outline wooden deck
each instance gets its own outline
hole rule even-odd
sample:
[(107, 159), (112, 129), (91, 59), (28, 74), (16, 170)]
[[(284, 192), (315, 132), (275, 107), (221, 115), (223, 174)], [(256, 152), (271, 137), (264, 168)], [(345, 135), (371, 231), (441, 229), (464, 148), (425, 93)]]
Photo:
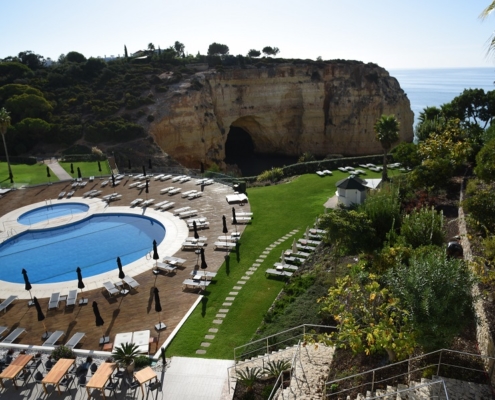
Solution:
[[(190, 291), (182, 292), (182, 282), (190, 277), (191, 270), (195, 268), (197, 256), (193, 251), (180, 251), (174, 254), (187, 260), (183, 267), (179, 267), (176, 273), (168, 276), (164, 274), (154, 275), (151, 271), (153, 260), (150, 261), (150, 270), (134, 277), (141, 285), (135, 290), (131, 290), (129, 294), (110, 297), (101, 289), (79, 292), (78, 300), (82, 297), (90, 299), (85, 306), (66, 307), (62, 300), (59, 308), (45, 312), (46, 319), (43, 321), (49, 331), (61, 330), (66, 333), (59, 343), (66, 343), (75, 332), (82, 332), (86, 334), (77, 347), (87, 349), (101, 350), (99, 340), (102, 335), (109, 336), (112, 342), (116, 333), (150, 329), (152, 337), (158, 337), (158, 343), (150, 345), (150, 353), (154, 353), (172, 332), (196, 300), (198, 294)], [(190, 206), (198, 210), (198, 216), (208, 217), (209, 229), (199, 231), (200, 235), (208, 237), (205, 255), (208, 265), (208, 271), (216, 272), (224, 261), (225, 252), (213, 250), (213, 244), (218, 236), (222, 235), (222, 214), (230, 219), (232, 206), (226, 202), (225, 195), (233, 192), (231, 188), (217, 183), (205, 187), (203, 196), (192, 200), (176, 195), (160, 194), (161, 189), (171, 185), (170, 181), (162, 182), (150, 179), (148, 198), (154, 198), (156, 203), (163, 200), (175, 201), (175, 208)], [(25, 327), (26, 331), (15, 343), (41, 345), (43, 341), (41, 337), (44, 332), (43, 323), (37, 321), (36, 307), (27, 307), (28, 300), (16, 300), (0, 318), (0, 325), (8, 326), (7, 334), (17, 327)], [(67, 182), (12, 191), (0, 198), (0, 215), (22, 206), (50, 199), (55, 203), (60, 191), (71, 191), (71, 183)], [(110, 207), (115, 206), (128, 206), (132, 200), (139, 197), (146, 198), (145, 189), (127, 188), (133, 180), (126, 177), (115, 189), (109, 186), (101, 187), (99, 177), (82, 188), (77, 189), (73, 197), (80, 197), (83, 193), (93, 189), (103, 190), (99, 197), (116, 192), (123, 195), (121, 199), (110, 203)], [(153, 326), (159, 322), (159, 315), (154, 311), (153, 292), (155, 285), (159, 289), (162, 308), (160, 320), (166, 324), (167, 328), (158, 333)], [(91, 305), (93, 301), (97, 302), (105, 325), (97, 329)], [(192, 181), (173, 185), (185, 191), (201, 188)], [(42, 310), (47, 310), (48, 298), (39, 299)], [(250, 205), (245, 204), (242, 211), (250, 211)], [(238, 225), (237, 230), (243, 232), (244, 226)], [(21, 275), (22, 265), (18, 267)], [(206, 290), (214, 290), (214, 286)]]

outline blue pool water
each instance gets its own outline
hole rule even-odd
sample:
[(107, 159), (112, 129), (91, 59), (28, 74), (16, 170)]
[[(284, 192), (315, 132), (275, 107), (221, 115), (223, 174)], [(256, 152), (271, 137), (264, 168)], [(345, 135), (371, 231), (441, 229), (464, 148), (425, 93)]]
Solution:
[(63, 216), (74, 214), (83, 213), (88, 211), (89, 207), (88, 205), (81, 203), (64, 203), (58, 204), (45, 206), (34, 209), (22, 214), (23, 215), (19, 216), (17, 221), (21, 224), (25, 225), (29, 225), (37, 223), (51, 219)]
[(152, 243), (155, 239), (159, 244), (165, 237), (165, 227), (156, 220), (143, 216), (119, 214), (107, 214), (93, 216), (77, 223), (56, 228), (23, 233), (3, 243), (0, 247), (0, 280), (16, 283), (24, 283), (23, 277), (21, 273), (22, 268), (26, 268), (31, 283), (53, 283), (77, 279), (76, 269), (79, 265), (82, 271), (83, 280), (88, 277), (110, 271), (115, 270), (115, 280), (119, 279), (116, 258), (120, 257), (124, 266), (152, 252)]

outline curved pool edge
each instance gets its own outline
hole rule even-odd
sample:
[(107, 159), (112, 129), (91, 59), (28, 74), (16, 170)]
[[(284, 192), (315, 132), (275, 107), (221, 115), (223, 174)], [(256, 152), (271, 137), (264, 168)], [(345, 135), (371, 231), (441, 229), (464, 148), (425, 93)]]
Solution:
[[(19, 215), (27, 211), (46, 205), (45, 202), (40, 202), (17, 209), (0, 217), (0, 227), (2, 231), (0, 237), (1, 242), (8, 238), (8, 232), (4, 227), (8, 221), (9, 229), (14, 229), (16, 235), (28, 229), (32, 230), (52, 228), (79, 221), (88, 218), (93, 215), (116, 214), (138, 215), (150, 217), (161, 223), (166, 228), (166, 234), (164, 240), (158, 244), (158, 252), (161, 258), (167, 255), (173, 255), (181, 249), (181, 244), (189, 234), (189, 230), (185, 222), (175, 217), (170, 212), (161, 212), (150, 209), (134, 208), (122, 206), (116, 206), (108, 207), (107, 203), (99, 199), (90, 199), (79, 197), (74, 197), (64, 202), (77, 202), (86, 204), (90, 206), (88, 212), (81, 215), (64, 216), (48, 221), (44, 221), (29, 227), (17, 223), (17, 225), (13, 223)], [(50, 297), (51, 293), (56, 292), (66, 293), (70, 290), (77, 288), (76, 272), (74, 270), (74, 280), (56, 283), (38, 284), (33, 283), (31, 294), (39, 298)], [(82, 292), (103, 287), (103, 283), (107, 281), (117, 282), (118, 278), (116, 270), (86, 278), (82, 276), (85, 287)], [(147, 260), (145, 256), (127, 265), (123, 269), (126, 275), (135, 276), (152, 269), (154, 260)], [(0, 291), (6, 295), (17, 295), (19, 299), (30, 299), (30, 293), (24, 290), (24, 285), (0, 280)], [(29, 273), (29, 265), (25, 267)], [(150, 252), (153, 246), (150, 242)], [(21, 273), (21, 266), (18, 272)]]

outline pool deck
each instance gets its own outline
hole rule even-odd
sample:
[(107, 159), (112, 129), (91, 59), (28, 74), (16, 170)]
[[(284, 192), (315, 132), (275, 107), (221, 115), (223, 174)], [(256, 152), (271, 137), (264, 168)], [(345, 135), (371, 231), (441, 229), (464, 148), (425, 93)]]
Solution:
[[(29, 292), (24, 290), (24, 284), (16, 284), (0, 281), (0, 299), (5, 299), (10, 292), (19, 297), (6, 311), (0, 314), (0, 325), (9, 327), (4, 335), (19, 327), (27, 329), (15, 343), (27, 345), (39, 345), (44, 342), (41, 337), (45, 330), (43, 323), (49, 331), (62, 330), (65, 334), (60, 342), (65, 343), (75, 332), (84, 332), (85, 336), (78, 347), (89, 350), (103, 350), (98, 341), (102, 335), (109, 336), (111, 342), (117, 333), (150, 329), (157, 342), (150, 345), (150, 354), (155, 354), (164, 343), (172, 338), (173, 333), (201, 298), (200, 293), (182, 290), (182, 282), (189, 277), (192, 270), (197, 267), (197, 255), (192, 251), (181, 251), (180, 246), (184, 238), (192, 235), (184, 221), (167, 212), (156, 211), (152, 208), (130, 207), (130, 202), (137, 198), (146, 198), (145, 189), (128, 188), (129, 184), (135, 181), (126, 177), (117, 187), (101, 187), (101, 180), (97, 179), (77, 191), (71, 200), (57, 200), (59, 192), (72, 190), (70, 181), (12, 191), (0, 197), (0, 242), (12, 234), (16, 216), (10, 212), (23, 207), (32, 208), (50, 202), (79, 201), (82, 193), (94, 189), (103, 190), (99, 197), (87, 200), (93, 212), (127, 212), (150, 216), (158, 219), (166, 226), (167, 232), (166, 238), (157, 249), (161, 258), (170, 254), (187, 260), (183, 267), (179, 267), (174, 275), (155, 275), (151, 272), (154, 260), (144, 258), (124, 267), (126, 274), (133, 276), (141, 285), (126, 295), (111, 296), (101, 287), (104, 280), (119, 282), (117, 270), (90, 278), (82, 277), (86, 287), (77, 297), (89, 299), (88, 305), (67, 307), (62, 300), (58, 309), (47, 310), (48, 298), (54, 290), (66, 296), (70, 289), (77, 289), (77, 280), (56, 284), (43, 285), (32, 282), (32, 295), (38, 297), (46, 318), (43, 322), (38, 322), (35, 307), (28, 307)], [(200, 190), (193, 179), (186, 183), (159, 182), (151, 178), (147, 198), (155, 198), (155, 203), (164, 200), (175, 201), (175, 209), (187, 206), (198, 210), (198, 216), (207, 217), (210, 229), (199, 230), (200, 235), (208, 237), (205, 253), (209, 271), (217, 272), (224, 261), (225, 252), (213, 250), (213, 242), (222, 234), (222, 214), (230, 218), (232, 206), (226, 202), (225, 195), (234, 193), (230, 187), (216, 183), (204, 188), (203, 196), (192, 200), (176, 195), (159, 194), (161, 189), (170, 186), (181, 187), (183, 192), (190, 190)], [(97, 329), (91, 307), (93, 300), (97, 302), (105, 324)], [(162, 308), (160, 318), (154, 310), (153, 299), (153, 290), (155, 286), (159, 289)], [(121, 199), (107, 205), (101, 197), (116, 192), (122, 195)], [(154, 327), (160, 321), (165, 322), (167, 328), (157, 332)], [(19, 275), (23, 267), (29, 272), (36, 265), (18, 265)], [(63, 222), (64, 216), (51, 221), (52, 226)], [(228, 278), (222, 270), (217, 274), (217, 279)], [(246, 226), (238, 225), (236, 229), (242, 233)], [(46, 227), (46, 223), (39, 223), (35, 228)], [(251, 211), (247, 203), (242, 211)], [(214, 290), (214, 281), (207, 290)]]

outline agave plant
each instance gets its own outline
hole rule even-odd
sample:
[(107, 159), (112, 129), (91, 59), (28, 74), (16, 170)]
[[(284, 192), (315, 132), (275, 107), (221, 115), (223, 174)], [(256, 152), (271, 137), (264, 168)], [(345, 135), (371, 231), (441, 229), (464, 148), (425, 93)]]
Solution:
[(270, 377), (277, 377), (283, 372), (291, 368), (291, 363), (287, 360), (278, 360), (276, 361), (269, 361), (265, 367), (264, 368), (263, 372), (267, 374)]
[(127, 367), (130, 366), (139, 355), (140, 354), (138, 350), (140, 348), (136, 344), (132, 343), (123, 343), (120, 347), (116, 347), (113, 351), (112, 355), (115, 361)]
[(259, 367), (254, 367), (252, 368), (246, 367), (245, 370), (236, 371), (237, 379), (243, 386), (245, 386), (247, 391), (249, 391), (249, 392), (253, 390), (254, 384), (256, 381), (260, 376), (262, 371)]

